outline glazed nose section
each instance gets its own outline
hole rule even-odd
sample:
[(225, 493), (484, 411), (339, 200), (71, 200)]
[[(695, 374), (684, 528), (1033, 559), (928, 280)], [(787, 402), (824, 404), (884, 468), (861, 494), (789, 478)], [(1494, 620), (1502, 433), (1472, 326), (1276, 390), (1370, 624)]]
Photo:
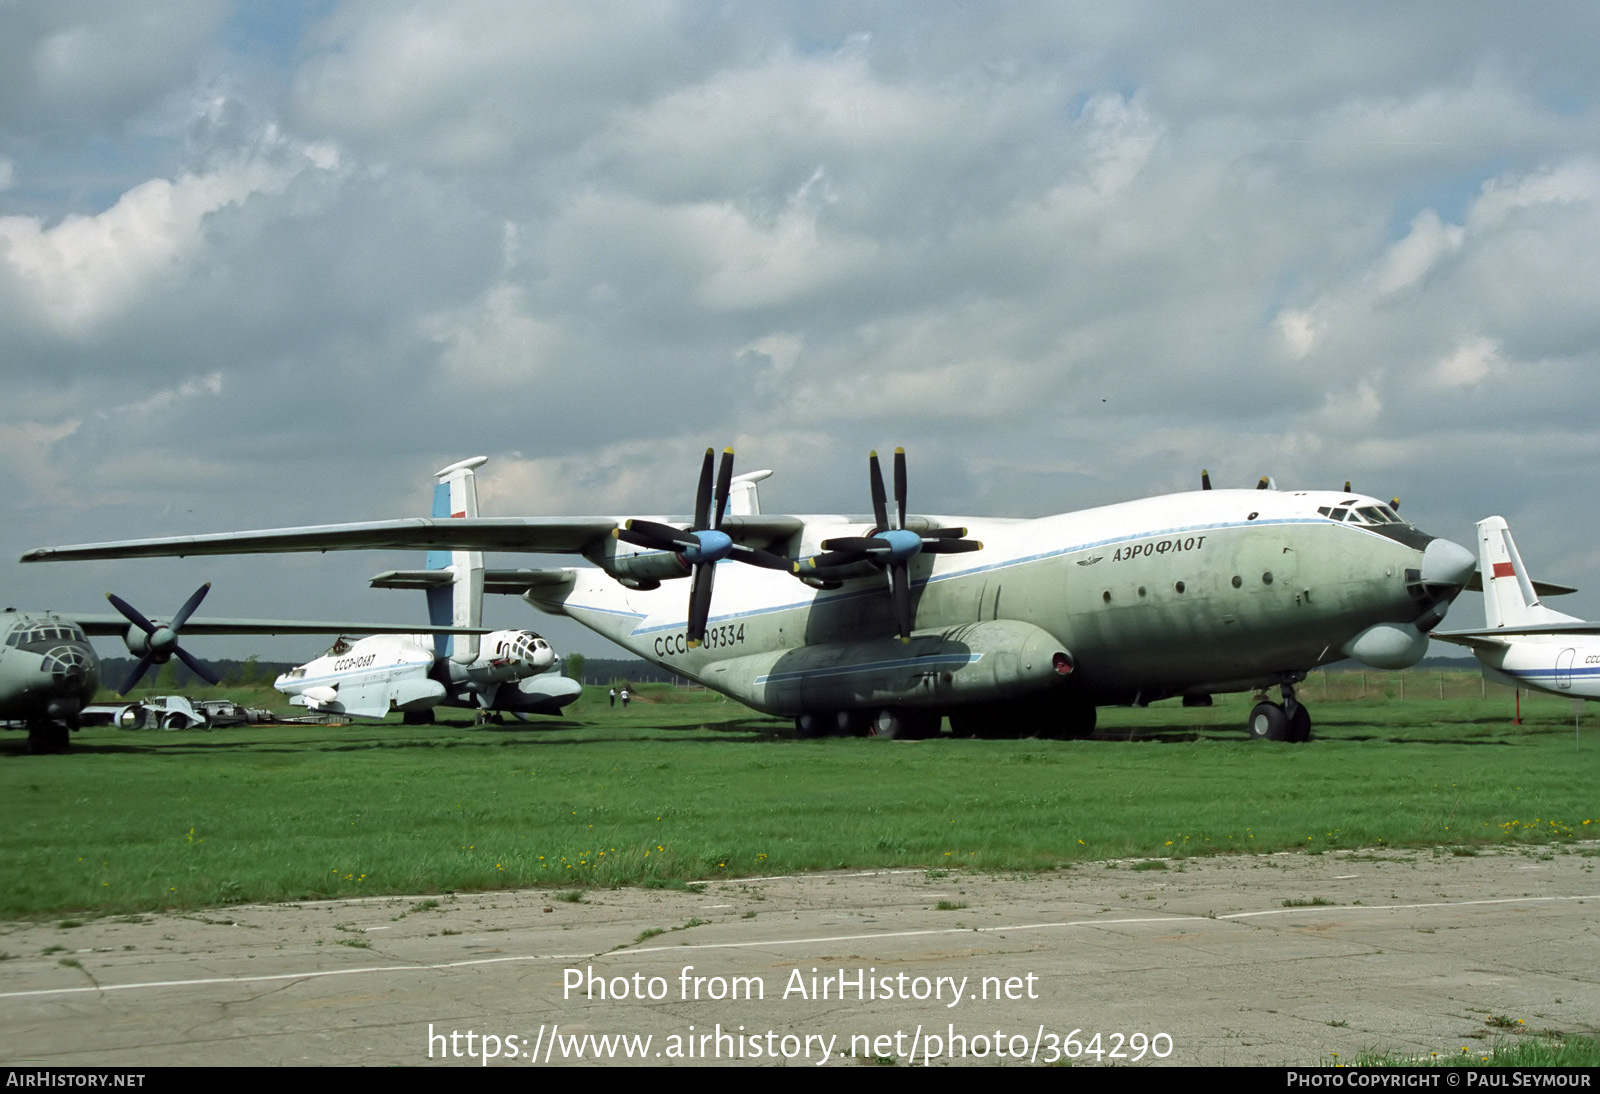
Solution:
[(1477, 560), (1471, 551), (1452, 541), (1437, 538), (1428, 542), (1424, 551), (1421, 575), (1422, 583), (1431, 586), (1454, 586), (1458, 591), (1467, 584), (1476, 569)]

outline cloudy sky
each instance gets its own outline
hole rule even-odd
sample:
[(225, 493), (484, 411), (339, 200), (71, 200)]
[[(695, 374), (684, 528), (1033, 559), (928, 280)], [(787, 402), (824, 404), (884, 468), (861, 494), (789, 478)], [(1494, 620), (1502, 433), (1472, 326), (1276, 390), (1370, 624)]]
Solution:
[[(418, 514), (436, 467), (479, 453), (485, 515), (687, 511), (702, 450), (735, 444), (742, 469), (776, 468), (762, 496), (768, 511), (865, 510), (867, 449), (907, 447), (915, 510), (1029, 516), (1196, 486), (1202, 465), (1220, 485), (1337, 486), (1394, 496), (1423, 528), (1470, 544), (1476, 519), (1506, 515), (1537, 575), (1591, 589), (1559, 606), (1600, 616), (1596, 410), (1600, 408), (1600, 68), (1600, 8), (1588, 3), (923, 4), (314, 0), (292, 2), (0, 0), (0, 555), (53, 543)], [(405, 594), (365, 590), (368, 574), (415, 561), (395, 554), (5, 567), (8, 604), (93, 609), (111, 587), (154, 614), (170, 612), (201, 579), (217, 581), (206, 613), (407, 619), (419, 610)], [(590, 655), (615, 649), (537, 618), (531, 622)], [(517, 601), (498, 601), (492, 624), (528, 622)]]

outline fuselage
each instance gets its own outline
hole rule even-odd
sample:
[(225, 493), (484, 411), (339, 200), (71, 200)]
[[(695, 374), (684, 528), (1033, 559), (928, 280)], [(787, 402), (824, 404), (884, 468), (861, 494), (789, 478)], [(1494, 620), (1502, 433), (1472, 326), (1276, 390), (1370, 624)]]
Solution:
[(82, 628), (50, 613), (5, 611), (0, 617), (5, 636), (0, 641), (0, 717), (34, 723), (47, 721), (76, 726), (79, 711), (90, 702), (99, 686), (99, 661)]
[(1519, 636), (1497, 649), (1478, 647), (1475, 651), (1486, 677), (1508, 686), (1532, 689), (1573, 698), (1600, 699), (1600, 638), (1590, 635), (1563, 636), (1553, 634)]
[[(791, 686), (794, 675), (857, 674), (860, 706), (893, 701), (937, 703), (943, 678), (983, 659), (1033, 658), (1039, 631), (1067, 655), (1068, 686), (1095, 703), (1146, 701), (1178, 693), (1235, 690), (1281, 682), (1357, 651), (1377, 661), (1413, 663), (1427, 643), (1414, 624), (1442, 614), (1454, 589), (1424, 579), (1432, 541), (1377, 500), (1344, 493), (1216, 490), (1157, 497), (1028, 521), (928, 517), (939, 524), (964, 526), (984, 547), (973, 554), (921, 555), (912, 561), (914, 640), (900, 653), (883, 573), (868, 574), (831, 589), (812, 588), (782, 573), (720, 564), (704, 646), (687, 645), (684, 588), (674, 581), (648, 591), (624, 588), (599, 570), (573, 570), (570, 586), (528, 592), (535, 606), (565, 613), (645, 658), (772, 713), (798, 713), (808, 707), (804, 688)], [(814, 552), (825, 539), (866, 534), (860, 519), (807, 516), (801, 542), (774, 546), (796, 557)], [(923, 658), (906, 676), (873, 676), (861, 664)], [(1454, 569), (1472, 561), (1464, 549), (1446, 543)], [(856, 693), (833, 688), (828, 703)], [(829, 668), (827, 650), (839, 650), (838, 667)], [(995, 684), (1002, 692), (1032, 684)]]
[[(273, 687), (290, 696), (292, 703), (320, 710), (380, 718), (392, 712), (419, 712), (440, 704), (535, 712), (542, 701), (548, 707), (550, 689), (520, 689), (517, 684), (547, 672), (555, 664), (555, 652), (541, 636), (529, 631), (496, 631), (482, 637), (473, 660), (463, 663), (437, 652), (433, 635), (376, 635), (353, 642), (341, 638), (327, 653), (278, 677)], [(558, 689), (564, 697), (569, 689)]]

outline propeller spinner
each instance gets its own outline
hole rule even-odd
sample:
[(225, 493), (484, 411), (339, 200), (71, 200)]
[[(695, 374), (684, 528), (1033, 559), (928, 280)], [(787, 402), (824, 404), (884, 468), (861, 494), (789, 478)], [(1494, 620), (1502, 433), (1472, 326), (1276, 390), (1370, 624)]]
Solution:
[(920, 553), (960, 553), (981, 550), (981, 542), (965, 539), (966, 528), (935, 528), (918, 533), (906, 528), (907, 473), (904, 448), (896, 448), (894, 460), (894, 497), (896, 505), (892, 521), (877, 451), (869, 453), (869, 467), (875, 525), (867, 536), (835, 538), (822, 542), (823, 553), (793, 564), (796, 574), (826, 577), (829, 571), (868, 561), (887, 570), (897, 632), (902, 641), (909, 641), (912, 628), (909, 564)]
[(650, 549), (677, 553), (692, 570), (687, 633), (688, 646), (698, 647), (704, 639), (709, 614), (716, 562), (728, 559), (777, 570), (790, 570), (790, 560), (772, 552), (739, 544), (721, 530), (731, 486), (734, 455), (732, 448), (725, 448), (713, 483), (714, 451), (708, 448), (704, 457), (691, 527), (687, 531), (673, 526), (641, 519), (630, 520), (612, 534), (622, 541)]
[(142, 638), (129, 631), (127, 642), (130, 651), (142, 654), (137, 665), (119, 690), (119, 694), (126, 695), (136, 686), (152, 666), (166, 663), (175, 655), (193, 672), (208, 683), (215, 685), (219, 680), (209, 669), (178, 645), (180, 631), (212, 587), (209, 582), (197, 589), (168, 623), (158, 625), (115, 594), (106, 593), (108, 601), (143, 634)]

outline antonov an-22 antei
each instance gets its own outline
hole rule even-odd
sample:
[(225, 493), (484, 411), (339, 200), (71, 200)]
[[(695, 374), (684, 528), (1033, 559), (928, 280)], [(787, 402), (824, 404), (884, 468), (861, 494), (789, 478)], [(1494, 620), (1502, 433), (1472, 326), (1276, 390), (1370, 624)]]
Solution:
[(687, 521), (606, 517), (410, 519), (43, 548), (23, 556), (32, 561), (352, 549), (445, 549), (582, 554), (595, 568), (486, 571), (487, 591), (518, 591), (543, 611), (567, 615), (638, 655), (768, 713), (794, 717), (799, 733), (872, 731), (884, 736), (928, 736), (948, 717), (955, 734), (1083, 736), (1093, 731), (1097, 705), (1143, 703), (1175, 696), (1203, 705), (1212, 693), (1280, 688), (1283, 702), (1256, 703), (1246, 725), (1252, 738), (1307, 740), (1311, 721), (1294, 690), (1310, 669), (1348, 657), (1385, 670), (1411, 666), (1425, 654), (1429, 635), (1473, 573), (1475, 558), (1464, 546), (1420, 532), (1384, 502), (1345, 491), (1210, 490), (1159, 496), (1038, 519), (949, 518), (907, 515), (905, 454), (895, 452), (893, 507), (875, 454), (869, 459), (872, 516), (763, 515), (755, 487), (770, 471), (734, 477), (729, 449), (713, 482), (713, 454), (706, 453), (693, 517)]

